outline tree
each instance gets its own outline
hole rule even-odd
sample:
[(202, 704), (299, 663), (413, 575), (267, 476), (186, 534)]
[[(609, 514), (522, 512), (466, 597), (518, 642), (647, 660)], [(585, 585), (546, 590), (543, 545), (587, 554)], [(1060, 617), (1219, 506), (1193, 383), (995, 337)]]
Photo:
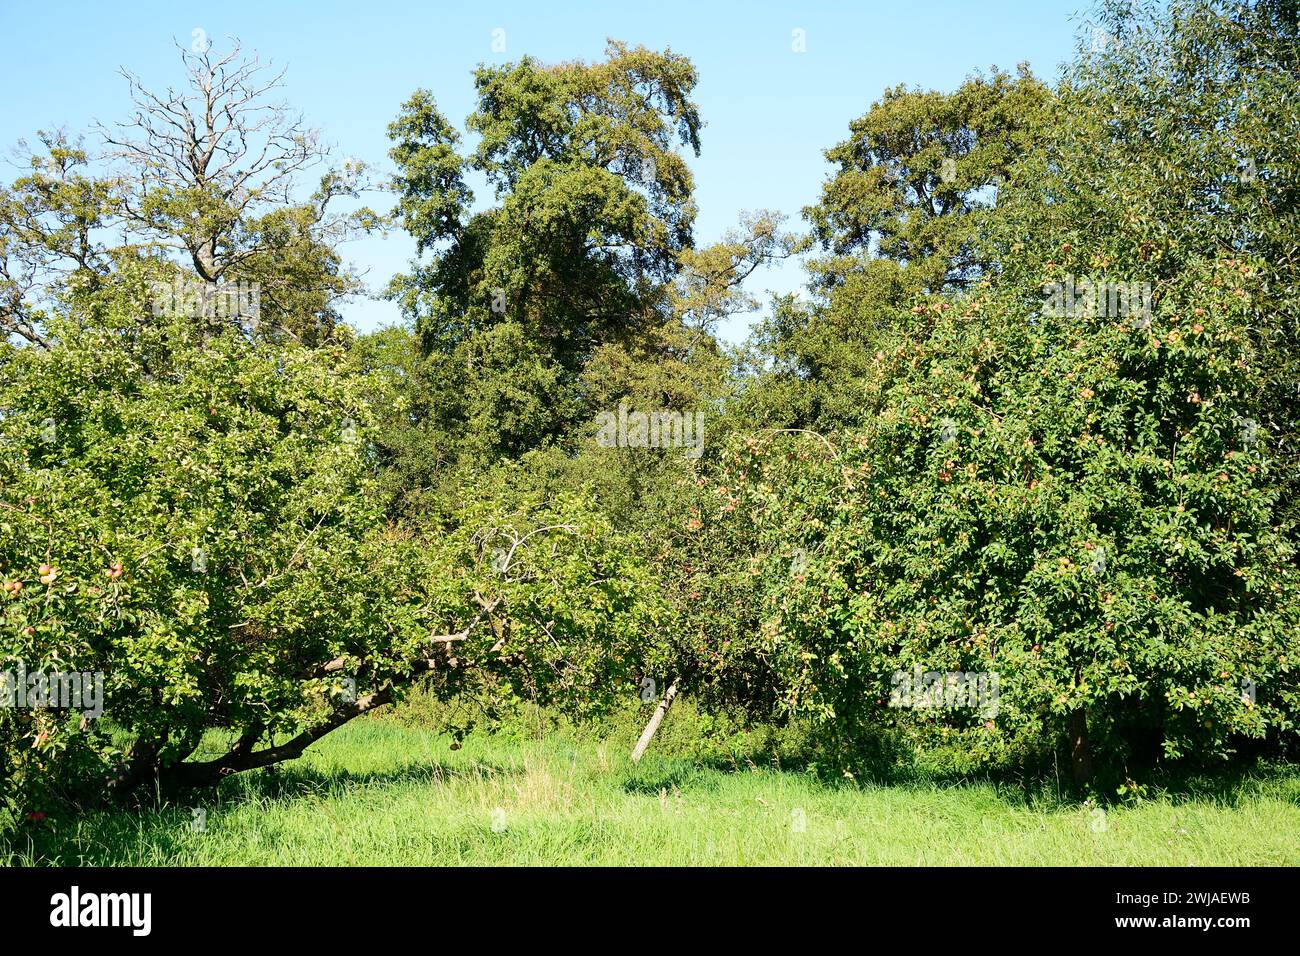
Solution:
[(780, 300), (756, 339), (762, 354), (775, 364), (777, 373), (751, 399), (758, 404), (753, 417), (788, 425), (832, 428), (857, 421), (869, 356), (877, 351), (876, 339), (902, 321), (919, 295), (965, 290), (997, 264), (980, 240), (996, 210), (998, 192), (1015, 174), (1017, 159), (1034, 149), (1051, 91), (1022, 64), (1014, 77), (995, 68), (988, 77), (974, 76), (951, 94), (894, 87), (850, 126), (850, 137), (825, 153), (836, 168), (823, 186), (820, 202), (803, 210), (824, 255), (811, 261), (812, 303)]
[(365, 166), (352, 160), (339, 169), (328, 169), (306, 202), (298, 194), (300, 175), (327, 162), (317, 131), (306, 126), (302, 117), (270, 98), (281, 83), (285, 71), (274, 73), (256, 57), (244, 57), (238, 42), (218, 57), (207, 44), (199, 51), (181, 48), (188, 89), (155, 94), (124, 69), (136, 110), (131, 121), (100, 131), (112, 157), (124, 165), (118, 213), (126, 226), (153, 246), (182, 252), (199, 280), (209, 286), (242, 280), (260, 283), (266, 321), (300, 336), (315, 334), (315, 325), (336, 320), (330, 302), (358, 288), (355, 278), (343, 273), (334, 247), (361, 224), (374, 222), (368, 209), (342, 216), (329, 209), (342, 196), (356, 197)]
[[(1249, 740), (1283, 743), (1295, 727), (1296, 581), (1288, 532), (1274, 523), (1276, 459), (1245, 442), (1237, 424), (1256, 373), (1244, 331), (1250, 306), (1235, 294), (1247, 283), (1230, 259), (1189, 271), (1143, 330), (1105, 315), (1030, 323), (1015, 288), (932, 313), (930, 334), (901, 336), (878, 360), (871, 423), (843, 436), (841, 456), (791, 483), (776, 483), (777, 515), (767, 549), (800, 547), (809, 556), (805, 581), (775, 587), (767, 603), (773, 657), (792, 706), (844, 731), (898, 723), (937, 744), (946, 735), (991, 760), (1031, 760), (1040, 742), (1071, 740), (1077, 778), (1149, 766), (1157, 761), (1232, 755)], [(1000, 696), (992, 708), (893, 701), (892, 678), (917, 668), (925, 674), (999, 675)], [(737, 512), (773, 507), (766, 458), (753, 460)], [(1184, 330), (1174, 319), (1196, 309), (1198, 321)]]
[[(1283, 49), (1257, 29), (1275, 15), (1275, 4), (1243, 8), (1193, 2), (1136, 18), (1117, 12), (1104, 52), (1082, 49), (1038, 135), (1043, 149), (1021, 157), (979, 236), (994, 268), (963, 291), (936, 288), (884, 327), (874, 327), (855, 383), (859, 422), (795, 471), (762, 445), (739, 448), (727, 505), (701, 514), (700, 536), (744, 535), (768, 585), (744, 607), (758, 606), (785, 710), (808, 715), (837, 735), (895, 726), (926, 752), (954, 744), (984, 760), (1020, 764), (1064, 750), (1080, 785), (1113, 784), (1160, 763), (1224, 760), (1245, 752), (1294, 748), (1299, 693), (1294, 669), (1299, 619), (1294, 522), (1288, 516), (1289, 453), (1264, 437), (1263, 422), (1287, 419), (1271, 383), (1291, 360), (1276, 351), (1291, 308), (1276, 297), (1290, 283), (1288, 179), (1281, 169), (1241, 186), (1234, 152), (1247, 137), (1263, 155), (1285, 154), (1297, 102)], [(1000, 691), (972, 705), (965, 677), (998, 678)], [(795, 547), (807, 556), (803, 576), (779, 573)], [(1256, 85), (1238, 87), (1244, 70)]]
[(907, 285), (918, 293), (965, 289), (993, 264), (974, 242), (982, 215), (992, 206), (992, 193), (1011, 176), (1017, 159), (1034, 146), (1037, 121), (1051, 93), (1022, 63), (1015, 78), (995, 68), (989, 77), (973, 76), (951, 94), (892, 88), (863, 116), (850, 124), (851, 138), (826, 152), (827, 159), (839, 167), (824, 186), (820, 203), (805, 210), (820, 244), (834, 256), (815, 265), (814, 271), (826, 285), (839, 284), (864, 261), (846, 262), (841, 256), (854, 255), (907, 268)]
[(1264, 377), (1252, 407), (1244, 411), (1275, 455), (1292, 464), (1277, 475), (1287, 485), (1278, 506), (1294, 519), (1300, 369), (1297, 365), (1297, 234), (1300, 212), (1300, 112), (1296, 108), (1300, 52), (1295, 3), (1270, 0), (1247, 3), (1186, 0), (1172, 4), (1167, 17), (1124, 3), (1102, 3), (1094, 18), (1096, 34), (1085, 43), (1067, 76), (1041, 149), (1024, 157), (1017, 186), (1004, 194), (1009, 215), (992, 231), (994, 253), (1019, 283), (1051, 261), (1062, 273), (1150, 284), (1156, 297), (1197, 259), (1216, 254), (1237, 257), (1252, 276), (1250, 295), (1257, 308), (1249, 327)]
[(49, 301), (55, 289), (64, 288), (73, 275), (79, 287), (94, 289), (110, 269), (110, 255), (97, 235), (109, 223), (116, 193), (113, 182), (88, 173), (89, 158), (82, 144), (60, 131), (42, 132), (38, 136), (46, 154), (30, 157), (31, 172), (15, 181), (11, 188), (0, 188), (0, 339), (7, 340), (15, 335), (40, 348), (49, 345), (42, 331)]
[[(422, 259), (389, 290), (412, 320), (432, 375), (463, 382), (440, 408), (443, 432), (480, 462), (557, 441), (575, 424), (595, 414), (583, 400), (578, 380), (596, 350), (609, 343), (654, 332), (668, 317), (666, 284), (678, 273), (678, 254), (691, 246), (691, 175), (673, 140), (698, 152), (701, 121), (690, 98), (696, 73), (684, 57), (610, 42), (605, 62), (543, 65), (529, 58), (499, 67), (482, 67), (474, 74), (479, 103), (466, 125), (480, 140), (471, 157), (458, 155), (459, 134), (441, 115), (428, 91), (414, 93), (390, 127), (398, 202), (394, 214), (415, 239)], [(472, 214), (464, 174), (472, 170), (483, 174), (496, 191), (497, 205)]]
[[(311, 343), (321, 341), (338, 319), (333, 303), (360, 287), (343, 266), (337, 244), (378, 221), (367, 208), (344, 214), (333, 211), (341, 198), (356, 198), (363, 187), (364, 165), (352, 162), (325, 171), (316, 187), (304, 196), (301, 176), (329, 159), (317, 133), (272, 97), (282, 78), (253, 57), (244, 57), (237, 42), (226, 54), (181, 49), (186, 86), (156, 94), (125, 70), (135, 111), (128, 123), (98, 129), (104, 151), (92, 155), (82, 140), (57, 131), (39, 134), (43, 153), (31, 157), (32, 171), (0, 195), (0, 329), (42, 345), (41, 321), (70, 294), (92, 296), (105, 277), (128, 262), (147, 260), (168, 264), (142, 302), (152, 310), (203, 311), (264, 335), (290, 335)], [(246, 295), (218, 300), (227, 285), (248, 290)], [(107, 236), (123, 235), (121, 244), (110, 245)]]
[[(0, 653), (33, 673), (102, 673), (106, 725), (75, 712), (40, 709), (0, 713), (5, 795), (23, 806), (57, 797), (82, 803), (103, 797), (105, 778), (116, 793), (214, 784), (225, 775), (290, 759), (337, 726), (393, 700), (418, 676), (431, 674), (438, 694), (478, 694), (496, 703), (522, 696), (583, 712), (598, 708), (640, 665), (636, 634), (654, 626), (654, 590), (644, 572), (626, 560), (626, 545), (573, 493), (541, 501), (513, 491), (509, 475), (481, 475), (449, 510), (429, 514), (422, 528), (386, 522), (377, 496), (363, 387), (339, 342), (318, 349), (249, 339), (230, 327), (215, 333), (199, 320), (177, 319), (122, 336), (134, 323), (129, 295), (86, 315), (53, 320), (47, 349), (17, 349), (0, 364)], [(215, 758), (191, 759), (214, 732), (221, 750)]]

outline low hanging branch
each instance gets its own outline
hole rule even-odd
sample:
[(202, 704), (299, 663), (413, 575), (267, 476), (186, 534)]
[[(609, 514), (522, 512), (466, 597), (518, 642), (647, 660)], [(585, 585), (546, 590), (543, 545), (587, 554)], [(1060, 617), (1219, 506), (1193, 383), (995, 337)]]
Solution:
[[(121, 795), (155, 783), (165, 791), (214, 786), (227, 776), (273, 765), (300, 757), (310, 745), (353, 719), (395, 701), (401, 689), (425, 673), (463, 668), (452, 648), (476, 635), (486, 619), (497, 639), (488, 654), (490, 658), (502, 651), (509, 634), (509, 620), (496, 614), (506, 601), (504, 593), (488, 598), (474, 590), (470, 599), (477, 609), (466, 625), (456, 632), (424, 636), (420, 651), (393, 676), (376, 675), (374, 663), (362, 656), (344, 654), (304, 669), (299, 676), (304, 680), (316, 680), (343, 673), (353, 677), (377, 676), (376, 689), (358, 699), (337, 701), (328, 714), (283, 743), (254, 749), (266, 732), (265, 724), (237, 728), (241, 735), (222, 756), (207, 761), (187, 761), (199, 744), (182, 746), (183, 753), (164, 765), (163, 745), (144, 745), (134, 748), (129, 765), (111, 789)], [(535, 535), (553, 531), (576, 532), (573, 525), (550, 525), (523, 535), (508, 533), (510, 548), (502, 550), (498, 573), (508, 576), (521, 546)]]
[[(338, 709), (324, 721), (300, 733), (286, 743), (257, 751), (241, 750), (237, 745), (221, 757), (211, 761), (179, 763), (168, 768), (159, 775), (165, 789), (213, 786), (226, 776), (268, 766), (301, 756), (308, 746), (349, 721), (394, 699), (395, 688), (391, 681), (384, 689), (365, 696), (346, 706)], [(431, 658), (413, 671), (411, 677), (432, 669), (435, 663)]]
[[(179, 763), (158, 771), (158, 777), (165, 790), (215, 786), (221, 779), (234, 774), (266, 767), (301, 756), (310, 745), (353, 719), (395, 700), (398, 690), (421, 675), (439, 668), (443, 663), (433, 656), (410, 662), (410, 669), (406, 675), (388, 681), (379, 690), (337, 707), (326, 719), (302, 731), (285, 743), (255, 751), (252, 747), (261, 736), (263, 727), (249, 728), (224, 756), (208, 761)], [(474, 599), (480, 609), (465, 628), (455, 633), (429, 636), (428, 643), (446, 646), (468, 638), (482, 621), (499, 607), (503, 600), (500, 596), (488, 601), (475, 592)], [(324, 675), (344, 670), (347, 663), (346, 657), (338, 657), (323, 665), (317, 674)]]

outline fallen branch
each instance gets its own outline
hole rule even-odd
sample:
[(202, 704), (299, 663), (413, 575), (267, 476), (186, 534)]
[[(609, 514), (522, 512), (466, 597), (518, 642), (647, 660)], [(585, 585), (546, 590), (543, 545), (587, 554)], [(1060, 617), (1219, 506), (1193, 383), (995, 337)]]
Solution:
[(675, 679), (667, 688), (663, 697), (643, 731), (631, 755), (631, 759), (635, 763), (639, 761), (648, 747), (678, 693), (678, 683)]

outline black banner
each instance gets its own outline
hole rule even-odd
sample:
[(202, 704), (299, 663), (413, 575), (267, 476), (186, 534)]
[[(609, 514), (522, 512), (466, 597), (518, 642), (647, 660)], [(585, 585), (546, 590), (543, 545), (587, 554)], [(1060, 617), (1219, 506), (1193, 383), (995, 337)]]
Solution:
[(1294, 871), (1283, 869), (764, 869), (307, 869), (9, 869), (0, 874), (0, 906), (11, 941), (37, 934), (176, 942), (253, 937), (336, 946), (437, 927), (443, 939), (450, 923), (513, 935), (531, 928), (557, 942), (611, 926), (610, 944), (632, 946), (641, 932), (647, 945), (662, 935), (665, 914), (675, 914), (732, 944), (745, 935), (767, 937), (774, 922), (803, 938), (850, 935), (868, 939), (957, 937), (971, 943), (992, 933), (1014, 940), (1200, 936), (1228, 943), (1261, 930), (1276, 934), (1294, 925)]

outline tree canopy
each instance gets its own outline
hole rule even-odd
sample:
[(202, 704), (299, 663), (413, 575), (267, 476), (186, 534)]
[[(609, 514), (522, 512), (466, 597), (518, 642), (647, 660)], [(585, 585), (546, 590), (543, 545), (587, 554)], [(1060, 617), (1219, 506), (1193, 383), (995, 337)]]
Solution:
[[(712, 244), (697, 244), (691, 158), (703, 149), (694, 65), (680, 54), (611, 41), (602, 61), (547, 64), (528, 57), (474, 71), (475, 111), (456, 128), (425, 89), (392, 106), (390, 174), (379, 182), (359, 163), (331, 166), (316, 134), (274, 97), (280, 75), (241, 53), (183, 52), (184, 89), (158, 94), (127, 73), (132, 119), (83, 136), (47, 131), (24, 172), (0, 193), (0, 669), (104, 675), (104, 720), (69, 708), (0, 708), (0, 796), (15, 809), (198, 786), (295, 757), (334, 728), (396, 700), (417, 682), (442, 699), (471, 701), (486, 721), (525, 700), (587, 718), (637, 694), (645, 676), (714, 710), (813, 729), (819, 767), (850, 776), (931, 761), (951, 769), (1038, 772), (1064, 758), (1081, 788), (1121, 793), (1153, 770), (1295, 752), (1300, 709), (1296, 502), (1296, 211), (1300, 102), (1294, 3), (1175, 0), (1165, 8), (1103, 3), (1096, 15), (1107, 43), (1084, 36), (1064, 73), (1049, 84), (1024, 67), (973, 75), (953, 92), (887, 88), (826, 153), (830, 171), (799, 226), (758, 205)], [(341, 301), (358, 287), (341, 243), (376, 226), (406, 231), (417, 256), (387, 288), (406, 322), (360, 336), (344, 320)], [(757, 308), (748, 280), (773, 261), (804, 257), (806, 295), (777, 297), (742, 348), (717, 337), (721, 319)], [(258, 296), (222, 312), (210, 304), (231, 283)], [(394, 202), (384, 214), (359, 204), (378, 185)]]

